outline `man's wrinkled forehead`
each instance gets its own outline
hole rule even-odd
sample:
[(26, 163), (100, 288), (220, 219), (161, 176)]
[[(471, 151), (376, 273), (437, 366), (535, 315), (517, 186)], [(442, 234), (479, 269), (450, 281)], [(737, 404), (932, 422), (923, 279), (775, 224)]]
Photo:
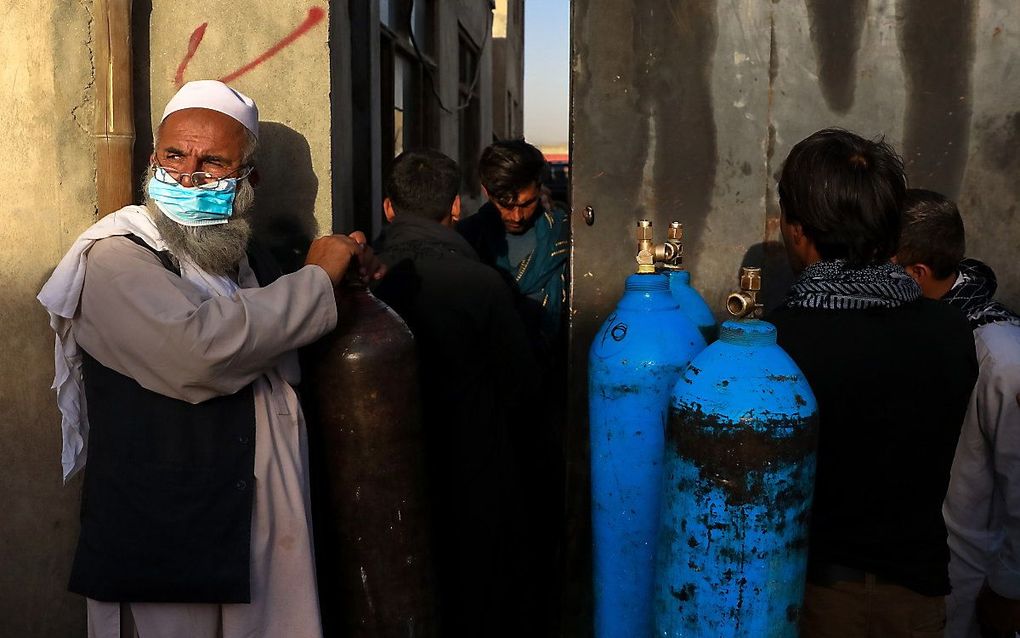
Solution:
[(188, 143), (193, 144), (219, 146), (226, 144), (243, 148), (246, 140), (246, 128), (234, 119), (217, 111), (201, 108), (190, 108), (170, 114), (160, 125), (157, 136), (158, 146), (162, 147), (169, 143), (178, 144)]

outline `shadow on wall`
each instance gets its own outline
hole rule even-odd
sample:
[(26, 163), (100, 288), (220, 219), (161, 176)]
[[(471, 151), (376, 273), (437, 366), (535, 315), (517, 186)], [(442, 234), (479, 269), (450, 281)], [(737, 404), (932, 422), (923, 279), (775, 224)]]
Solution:
[(309, 144), (303, 135), (280, 123), (259, 121), (259, 148), (255, 161), (259, 169), (261, 179), (256, 191), (256, 202), (252, 221), (256, 238), (274, 255), (285, 273), (293, 272), (302, 266), (310, 243), (318, 231), (314, 211), (319, 182), (313, 170)]
[[(767, 314), (779, 306), (785, 297), (788, 290), (795, 278), (789, 265), (783, 243), (779, 241), (768, 241), (755, 244), (748, 248), (741, 261), (740, 267), (762, 267), (762, 282), (761, 301)], [(740, 272), (738, 267), (733, 280), (736, 284)]]
[(135, 139), (132, 158), (132, 170), (134, 193), (134, 202), (140, 202), (144, 199), (141, 188), (143, 175), (147, 172), (153, 147), (153, 139), (150, 70), (151, 55), (150, 34), (150, 19), (152, 11), (152, 0), (134, 0), (132, 4), (131, 18), (132, 54), (133, 58), (132, 71), (132, 94), (134, 114)]

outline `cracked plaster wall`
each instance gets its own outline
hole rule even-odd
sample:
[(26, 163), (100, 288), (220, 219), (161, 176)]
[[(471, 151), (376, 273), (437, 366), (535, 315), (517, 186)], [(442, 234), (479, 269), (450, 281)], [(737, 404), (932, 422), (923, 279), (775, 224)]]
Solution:
[(61, 484), (59, 416), (50, 386), (53, 373), (53, 335), (35, 295), (74, 237), (95, 219), (95, 146), (91, 136), (93, 117), (93, 70), (90, 46), (91, 2), (87, 0), (5, 0), (0, 3), (0, 80), (5, 106), (0, 115), (5, 134), (0, 150), (0, 243), (0, 325), (5, 326), (0, 345), (0, 485), (3, 506), (0, 521), (0, 632), (4, 636), (84, 636), (85, 618), (83, 600), (66, 592), (67, 577), (77, 530), (78, 479), (66, 487)]

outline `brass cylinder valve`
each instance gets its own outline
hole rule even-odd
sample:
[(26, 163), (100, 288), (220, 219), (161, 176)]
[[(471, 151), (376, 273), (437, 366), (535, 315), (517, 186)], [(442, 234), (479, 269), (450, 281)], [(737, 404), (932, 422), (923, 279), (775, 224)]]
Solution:
[(667, 241), (662, 244), (656, 245), (654, 241), (652, 221), (648, 220), (640, 220), (637, 225), (637, 240), (638, 244), (636, 258), (639, 274), (655, 273), (655, 263), (662, 263), (666, 269), (679, 269), (682, 262), (683, 247), (682, 243), (683, 233), (682, 224), (675, 221), (671, 223), (667, 233)]
[(640, 220), (637, 225), (637, 233), (638, 251), (636, 256), (636, 260), (638, 264), (637, 273), (642, 274), (655, 273), (655, 250), (653, 236), (652, 222), (649, 220)]
[(678, 270), (682, 268), (683, 243), (682, 245), (683, 233), (682, 223), (673, 220), (667, 230), (667, 239), (665, 243), (655, 247), (655, 260), (662, 263), (664, 268), (671, 270)]
[(758, 296), (761, 289), (761, 268), (755, 267), (742, 267), (740, 275), (740, 291), (731, 293), (727, 298), (726, 303), (727, 311), (736, 318), (760, 318), (763, 313), (763, 306), (758, 300)]

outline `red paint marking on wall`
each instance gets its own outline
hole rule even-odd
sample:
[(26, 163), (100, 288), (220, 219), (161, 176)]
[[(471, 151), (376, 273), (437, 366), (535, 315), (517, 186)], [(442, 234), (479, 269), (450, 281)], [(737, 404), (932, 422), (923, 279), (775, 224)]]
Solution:
[(290, 33), (252, 61), (220, 79), (223, 83), (228, 83), (240, 77), (274, 56), (313, 28), (322, 21), (326, 14), (325, 10), (320, 7), (313, 7), (308, 10), (305, 20)]
[(180, 63), (177, 69), (174, 80), (174, 85), (178, 87), (182, 86), (185, 71), (188, 65), (198, 48), (204, 36), (208, 23), (208, 21), (198, 26), (191, 34), (186, 54)]

